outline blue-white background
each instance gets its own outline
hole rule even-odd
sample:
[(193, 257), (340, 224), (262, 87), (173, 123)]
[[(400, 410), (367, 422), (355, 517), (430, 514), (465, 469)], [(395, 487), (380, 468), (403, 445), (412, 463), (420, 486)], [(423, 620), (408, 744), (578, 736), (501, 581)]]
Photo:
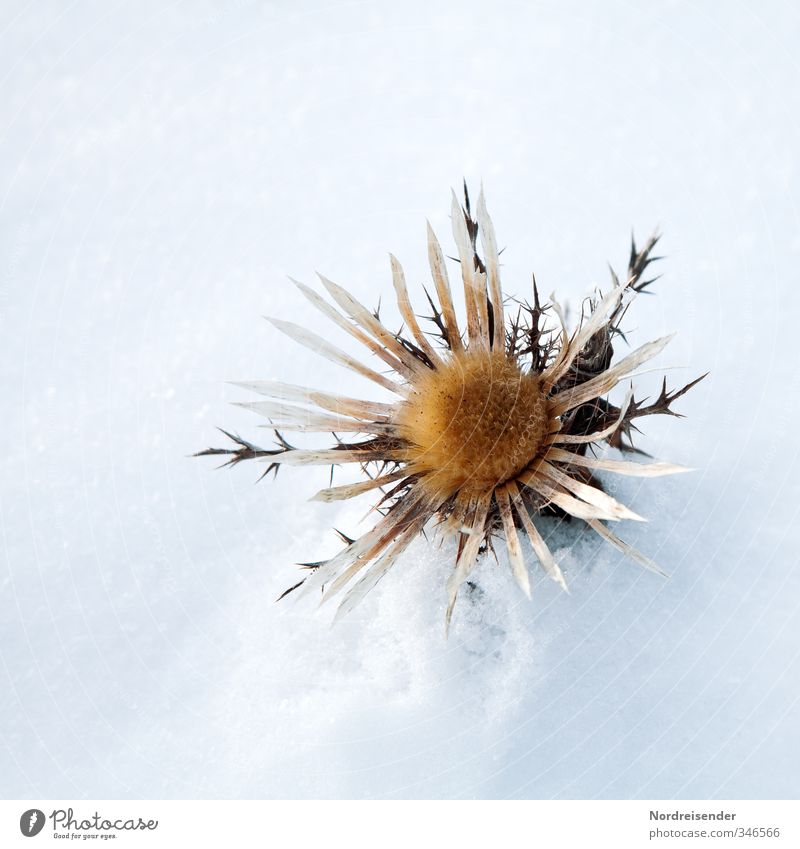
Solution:
[[(0, 8), (0, 487), (0, 794), (6, 797), (792, 797), (800, 790), (798, 534), (799, 68), (800, 15), (792, 3), (292, 2), (234, 3), (1, 3)], [(607, 261), (623, 273), (631, 229), (643, 240), (656, 227), (663, 229), (664, 277), (628, 314), (631, 344), (680, 331), (659, 362), (675, 385), (709, 369), (712, 375), (675, 407), (688, 418), (644, 421), (643, 449), (698, 471), (671, 479), (617, 481), (617, 493), (652, 521), (618, 530), (673, 575), (661, 581), (578, 528), (544, 528), (571, 584), (570, 596), (536, 574), (533, 604), (520, 596), (501, 557), (478, 568), (483, 601), (459, 604), (449, 643), (443, 637), (444, 584), (453, 552), (419, 541), (350, 619), (334, 631), (312, 601), (272, 603), (297, 578), (292, 564), (336, 551), (332, 526), (356, 533), (370, 500), (336, 506), (305, 502), (327, 479), (327, 470), (285, 469), (275, 482), (256, 483), (257, 467), (220, 471), (187, 455), (219, 440), (216, 424), (268, 441), (257, 420), (227, 402), (248, 397), (224, 381), (269, 377), (360, 393), (372, 388), (279, 336), (260, 316), (297, 320), (353, 350), (288, 284), (287, 273), (311, 283), (317, 268), (396, 322), (387, 252), (403, 261), (416, 301), (427, 278), (424, 221), (429, 217), (449, 254), (449, 190), (463, 179), (484, 184), (501, 245), (506, 293), (530, 297), (530, 274), (572, 306), (608, 279)], [(643, 394), (658, 390), (656, 373), (640, 378)]]

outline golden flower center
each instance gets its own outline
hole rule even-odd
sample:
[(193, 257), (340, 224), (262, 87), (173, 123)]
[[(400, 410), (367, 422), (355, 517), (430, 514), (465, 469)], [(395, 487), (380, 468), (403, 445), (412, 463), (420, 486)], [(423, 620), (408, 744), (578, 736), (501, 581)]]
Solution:
[(455, 354), (440, 368), (428, 371), (413, 384), (414, 394), (402, 404), (395, 421), (399, 434), (414, 446), (408, 451), (409, 471), (424, 474), (423, 483), (430, 492), (446, 497), (458, 491), (478, 492), (490, 489), (520, 473), (535, 459), (548, 432), (548, 403), (537, 376), (523, 373), (513, 359), (509, 359), (504, 352), (467, 351)]

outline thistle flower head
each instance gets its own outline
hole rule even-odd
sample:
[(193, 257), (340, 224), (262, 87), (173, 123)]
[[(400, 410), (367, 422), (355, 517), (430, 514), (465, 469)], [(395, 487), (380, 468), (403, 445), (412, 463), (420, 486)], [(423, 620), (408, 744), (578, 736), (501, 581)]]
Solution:
[[(524, 531), (544, 572), (565, 587), (563, 576), (537, 526), (543, 512), (579, 518), (610, 543), (647, 568), (663, 574), (651, 560), (620, 539), (603, 523), (642, 518), (603, 490), (595, 472), (648, 477), (686, 471), (682, 466), (597, 458), (586, 449), (603, 441), (623, 451), (640, 453), (631, 443), (634, 419), (656, 413), (676, 415), (669, 406), (701, 378), (670, 394), (665, 387), (652, 405), (634, 399), (632, 389), (620, 407), (606, 398), (611, 390), (664, 348), (670, 336), (645, 344), (613, 364), (615, 338), (623, 336), (619, 326), (633, 296), (654, 282), (644, 278), (658, 237), (652, 237), (641, 251), (632, 243), (627, 279), (621, 283), (613, 273), (611, 290), (588, 301), (578, 327), (570, 333), (556, 299), (542, 307), (534, 281), (533, 302), (510, 309), (502, 294), (497, 244), (482, 192), (473, 218), (466, 189), (463, 207), (453, 194), (452, 221), (466, 308), (466, 333), (458, 323), (443, 253), (434, 232), (428, 226), (428, 254), (436, 300), (428, 296), (434, 332), (424, 332), (411, 305), (401, 265), (391, 256), (392, 279), (404, 329), (395, 333), (343, 288), (321, 276), (330, 301), (302, 283), (295, 283), (308, 300), (344, 332), (360, 341), (379, 362), (364, 363), (299, 325), (272, 318), (274, 326), (297, 342), (391, 391), (396, 400), (384, 404), (266, 380), (238, 384), (271, 400), (242, 403), (271, 421), (278, 439), (277, 448), (262, 448), (229, 433), (234, 446), (200, 453), (227, 455), (229, 465), (251, 458), (267, 463), (266, 472), (284, 465), (355, 463), (365, 472), (362, 482), (324, 488), (314, 498), (330, 502), (377, 490), (381, 519), (358, 539), (345, 538), (345, 548), (329, 560), (305, 564), (310, 574), (290, 590), (323, 589), (323, 600), (343, 593), (338, 616), (353, 608), (389, 569), (424, 526), (434, 522), (441, 536), (456, 538), (456, 562), (447, 583), (447, 626), (461, 586), (470, 577), (479, 556), (498, 534), (505, 537), (511, 570), (522, 590), (530, 597), (530, 582), (518, 535)], [(293, 448), (281, 434), (290, 431), (330, 432), (337, 437), (334, 446), (312, 450)]]
[(405, 460), (410, 472), (420, 476), (419, 484), (433, 500), (453, 497), (461, 492), (473, 495), (493, 489), (521, 473), (539, 453), (550, 426), (547, 397), (537, 375), (524, 372), (515, 359), (508, 357), (503, 349), (458, 352), (437, 369), (423, 371), (415, 383), (415, 394), (399, 404), (394, 421), (397, 432), (408, 444)]

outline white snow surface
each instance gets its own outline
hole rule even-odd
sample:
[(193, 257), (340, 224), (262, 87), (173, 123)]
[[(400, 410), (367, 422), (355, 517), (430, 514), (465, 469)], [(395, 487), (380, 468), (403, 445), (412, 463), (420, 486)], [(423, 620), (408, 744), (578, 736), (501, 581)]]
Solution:
[[(264, 797), (756, 798), (797, 796), (800, 754), (798, 513), (799, 95), (797, 7), (787, 2), (731, 3), (424, 2), (4, 3), (0, 9), (0, 217), (2, 426), (0, 620), (0, 794), (7, 798)], [(542, 523), (572, 589), (565, 595), (535, 567), (532, 603), (515, 588), (504, 553), (479, 565), (476, 592), (460, 598), (449, 642), (443, 637), (444, 583), (453, 563), (453, 550), (420, 538), (360, 607), (336, 629), (313, 599), (272, 603), (297, 577), (295, 562), (326, 557), (340, 547), (332, 527), (352, 534), (369, 527), (369, 500), (329, 505), (306, 501), (327, 479), (328, 469), (289, 468), (259, 484), (256, 464), (223, 471), (190, 453), (222, 442), (216, 424), (268, 443), (257, 417), (227, 402), (251, 398), (225, 381), (264, 378), (375, 396), (370, 385), (284, 339), (262, 315), (298, 321), (351, 351), (359, 350), (308, 306), (286, 275), (314, 284), (317, 268), (398, 325), (387, 252), (400, 257), (419, 311), (426, 270), (425, 218), (452, 256), (448, 194), (465, 176), (475, 191), (482, 180), (501, 246), (505, 292), (528, 299), (533, 270), (544, 296), (555, 290), (576, 316), (582, 297), (609, 283), (608, 262), (624, 273), (631, 227), (640, 241), (661, 227), (664, 277), (628, 313), (631, 346), (679, 330), (657, 363), (674, 387), (709, 369), (711, 376), (675, 406), (687, 419), (645, 419), (639, 445), (659, 459), (692, 465), (693, 474), (650, 480), (604, 478), (650, 523), (622, 523), (618, 531), (672, 574), (668, 581), (646, 572), (581, 527)], [(640, 395), (658, 391), (659, 372), (639, 378)]]

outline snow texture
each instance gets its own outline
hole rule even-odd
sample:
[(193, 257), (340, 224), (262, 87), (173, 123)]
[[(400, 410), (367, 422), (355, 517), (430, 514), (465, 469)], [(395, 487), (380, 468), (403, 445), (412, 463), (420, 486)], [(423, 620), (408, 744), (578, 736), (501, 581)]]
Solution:
[[(798, 9), (790, 3), (425, 3), (4, 3), (0, 9), (0, 294), (3, 398), (0, 608), (0, 795), (50, 798), (267, 797), (756, 798), (797, 796), (800, 730), (797, 314), (800, 309)], [(529, 298), (531, 274), (577, 313), (582, 297), (609, 282), (606, 262), (624, 272), (631, 226), (641, 241), (661, 227), (664, 278), (629, 312), (630, 346), (679, 330), (657, 362), (676, 386), (709, 369), (712, 375), (676, 405), (687, 419), (646, 420), (641, 446), (658, 458), (698, 469), (670, 480), (605, 479), (649, 524), (623, 523), (618, 531), (672, 574), (667, 581), (644, 571), (581, 526), (544, 528), (571, 586), (569, 596), (535, 569), (531, 603), (516, 588), (503, 553), (476, 570), (477, 588), (459, 601), (449, 642), (443, 634), (444, 586), (454, 552), (419, 539), (361, 607), (335, 630), (313, 600), (272, 602), (297, 576), (293, 563), (328, 555), (339, 548), (331, 527), (355, 533), (371, 502), (324, 504), (305, 501), (327, 481), (327, 469), (290, 468), (258, 485), (255, 465), (222, 471), (187, 455), (220, 441), (214, 425), (269, 440), (257, 417), (227, 402), (253, 398), (227, 380), (279, 379), (353, 394), (373, 387), (283, 338), (261, 315), (298, 321), (351, 351), (359, 351), (309, 307), (286, 275), (314, 284), (316, 268), (397, 323), (388, 251), (403, 262), (416, 306), (426, 280), (426, 217), (450, 255), (449, 193), (463, 178), (485, 189), (501, 247), (505, 293)], [(658, 373), (638, 379), (648, 393), (658, 390)]]

